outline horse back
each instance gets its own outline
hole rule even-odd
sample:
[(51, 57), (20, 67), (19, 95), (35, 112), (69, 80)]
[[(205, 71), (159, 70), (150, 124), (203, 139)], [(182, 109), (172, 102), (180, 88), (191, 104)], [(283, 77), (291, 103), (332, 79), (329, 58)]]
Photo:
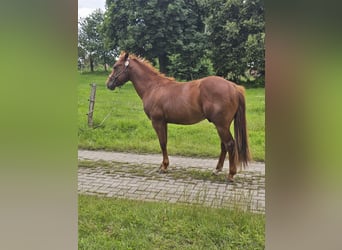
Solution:
[(223, 99), (227, 101), (231, 99), (236, 99), (239, 91), (240, 86), (239, 86), (233, 82), (227, 80), (221, 77), (215, 76), (211, 76), (200, 79), (200, 87), (201, 95), (205, 95), (206, 98), (210, 98), (212, 100), (219, 100)]

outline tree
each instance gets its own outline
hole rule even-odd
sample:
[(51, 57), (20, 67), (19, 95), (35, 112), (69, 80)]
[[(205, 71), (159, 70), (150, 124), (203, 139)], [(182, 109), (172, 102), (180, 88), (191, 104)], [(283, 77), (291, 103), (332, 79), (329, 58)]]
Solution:
[(185, 80), (195, 79), (213, 73), (237, 81), (250, 69), (258, 73), (253, 76), (263, 76), (265, 64), (264, 53), (264, 10), (262, 0), (172, 0), (107, 0), (104, 22), (104, 29), (105, 43), (108, 48), (118, 51), (125, 50), (147, 58), (153, 63), (158, 65), (161, 72)]
[(102, 28), (104, 19), (104, 13), (99, 9), (97, 9), (84, 19), (80, 19), (79, 24), (79, 32), (78, 37), (79, 47), (86, 51), (87, 56), (89, 60), (90, 68), (91, 72), (95, 71), (94, 70), (94, 66), (95, 60), (103, 64), (106, 71), (107, 69), (107, 63), (110, 63), (113, 53), (112, 51), (106, 49), (104, 44), (104, 40)]
[[(200, 8), (195, 0), (186, 1), (182, 0), (106, 0), (107, 9), (105, 16), (106, 43), (110, 48), (115, 49), (126, 50), (145, 57), (153, 62), (157, 57), (160, 71), (167, 74), (169, 69), (175, 74), (175, 68), (170, 67), (170, 60), (176, 60), (173, 55), (178, 54), (181, 59), (178, 63), (182, 64), (181, 69), (186, 69), (195, 68), (193, 62), (199, 62), (206, 45), (203, 32), (204, 28), (203, 20), (199, 16), (200, 12)], [(183, 60), (186, 52), (189, 54), (186, 56), (187, 60)]]
[(213, 64), (217, 74), (229, 78), (238, 82), (239, 76), (243, 76), (249, 65), (253, 65), (260, 72), (264, 72), (265, 59), (264, 58), (264, 9), (262, 0), (216, 0), (212, 2), (207, 21), (209, 37), (209, 41), (211, 46)]
[(199, 78), (213, 74), (212, 64), (211, 63), (208, 56), (208, 44), (207, 42), (208, 38), (205, 32), (205, 22), (204, 24), (206, 7), (203, 2), (196, 0), (189, 0), (185, 2), (188, 13), (187, 21), (184, 25), (183, 30), (183, 35), (181, 44), (174, 53), (170, 57), (171, 62), (168, 68), (171, 75), (177, 78), (185, 80), (190, 80)]

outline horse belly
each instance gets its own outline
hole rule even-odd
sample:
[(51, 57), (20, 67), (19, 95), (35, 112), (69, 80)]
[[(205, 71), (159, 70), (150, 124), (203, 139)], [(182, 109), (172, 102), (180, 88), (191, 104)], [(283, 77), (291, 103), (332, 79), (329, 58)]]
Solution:
[(185, 83), (170, 85), (166, 85), (165, 87), (156, 89), (153, 93), (150, 94), (149, 99), (144, 102), (145, 110), (150, 119), (164, 119), (168, 123), (188, 125), (192, 124), (197, 123), (205, 119), (205, 118), (200, 99), (199, 85), (195, 82), (188, 82), (190, 83)]
[(203, 116), (199, 116), (193, 117), (193, 116), (191, 117), (168, 117), (166, 118), (166, 122), (169, 123), (185, 125), (189, 125), (197, 123), (205, 119), (204, 118)]
[(188, 125), (197, 123), (205, 119), (204, 115), (201, 108), (199, 107), (194, 106), (190, 107), (186, 107), (181, 105), (174, 105), (172, 109), (168, 109), (165, 113), (165, 120), (169, 123), (179, 124)]

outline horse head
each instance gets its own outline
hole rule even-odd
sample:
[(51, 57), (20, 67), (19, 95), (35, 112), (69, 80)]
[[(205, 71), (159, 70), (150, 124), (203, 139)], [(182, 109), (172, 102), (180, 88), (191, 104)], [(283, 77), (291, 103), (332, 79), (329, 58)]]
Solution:
[(129, 53), (122, 53), (118, 60), (114, 65), (112, 71), (107, 80), (106, 84), (108, 89), (113, 90), (117, 87), (121, 86), (126, 83), (129, 79), (128, 69), (129, 63)]

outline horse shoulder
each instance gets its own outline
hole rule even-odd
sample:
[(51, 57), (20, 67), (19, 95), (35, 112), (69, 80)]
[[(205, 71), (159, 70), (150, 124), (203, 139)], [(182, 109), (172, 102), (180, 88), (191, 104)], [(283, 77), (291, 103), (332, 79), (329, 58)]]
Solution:
[(142, 100), (143, 102), (143, 106), (145, 114), (146, 114), (151, 121), (153, 117), (154, 118), (160, 116), (162, 116), (162, 112), (160, 103), (161, 103), (162, 98), (163, 98), (161, 89), (160, 87), (152, 89), (147, 95), (146, 94)]

